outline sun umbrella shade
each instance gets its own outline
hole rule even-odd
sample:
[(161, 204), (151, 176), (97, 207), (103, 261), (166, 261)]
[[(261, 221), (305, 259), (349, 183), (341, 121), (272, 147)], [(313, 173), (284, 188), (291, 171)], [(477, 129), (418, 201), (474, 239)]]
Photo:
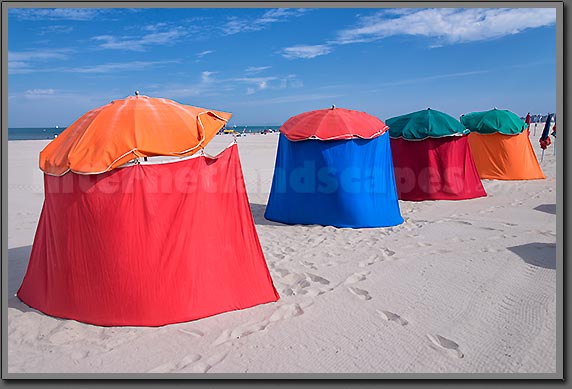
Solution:
[(232, 117), (230, 113), (216, 111), (181, 104), (168, 99), (136, 95), (120, 100), (116, 100), (106, 105), (87, 112), (65, 130), (40, 153), (40, 167), (45, 173), (58, 176), (70, 171), (82, 174), (96, 174), (109, 171), (137, 157), (164, 156), (187, 156), (195, 153), (206, 145), (226, 123)]
[(384, 133), (389, 127), (379, 119), (364, 112), (340, 108), (333, 108), (306, 112), (292, 117), (285, 122), (280, 128), (280, 132), (286, 136), (290, 141), (297, 141), (310, 139), (329, 140), (336, 140), (357, 138), (370, 139), (374, 138)]
[(450, 136), (458, 136), (470, 133), (460, 122), (451, 116), (433, 109), (427, 109), (391, 118), (386, 120), (391, 138), (402, 138), (408, 140), (419, 140), (429, 138), (438, 138)]
[(515, 135), (519, 134), (527, 128), (527, 124), (515, 114), (507, 110), (500, 110), (496, 108), (492, 110), (480, 112), (474, 112), (462, 115), (460, 118), (460, 122), (468, 129), (472, 132), (476, 132), (482, 134), (489, 134), (498, 133), (506, 135)]

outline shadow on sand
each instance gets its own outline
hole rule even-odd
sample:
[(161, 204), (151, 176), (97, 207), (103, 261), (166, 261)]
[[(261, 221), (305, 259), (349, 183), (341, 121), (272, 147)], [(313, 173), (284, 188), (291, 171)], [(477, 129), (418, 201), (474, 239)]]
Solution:
[(535, 210), (547, 213), (556, 215), (556, 204), (543, 204), (534, 208)]
[(530, 243), (518, 246), (508, 247), (507, 249), (513, 252), (522, 258), (527, 263), (531, 265), (549, 269), (556, 269), (556, 244), (552, 243), (542, 243), (537, 242), (533, 243)]
[(19, 288), (26, 272), (32, 247), (31, 245), (8, 249), (8, 307), (16, 309), (22, 312), (39, 312), (31, 308), (25, 304), (17, 297), (15, 295)]
[(264, 214), (266, 207), (265, 205), (253, 203), (250, 203), (250, 206), (255, 224), (260, 225), (287, 226), (284, 224), (271, 221), (270, 221), (264, 218)]

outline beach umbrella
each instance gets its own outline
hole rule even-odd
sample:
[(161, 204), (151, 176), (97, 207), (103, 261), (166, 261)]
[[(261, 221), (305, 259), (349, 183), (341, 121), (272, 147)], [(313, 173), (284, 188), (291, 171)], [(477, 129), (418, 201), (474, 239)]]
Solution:
[(402, 138), (408, 140), (419, 140), (427, 138), (438, 138), (450, 136), (460, 136), (469, 134), (470, 131), (457, 120), (451, 116), (439, 111), (428, 108), (429, 109), (414, 112), (407, 114), (391, 118), (386, 120), (391, 138)]
[(463, 125), (472, 132), (477, 132), (481, 134), (489, 134), (498, 133), (506, 135), (514, 135), (519, 134), (527, 128), (527, 124), (511, 111), (494, 108), (492, 110), (480, 112), (473, 112), (462, 115), (460, 120)]
[[(555, 139), (556, 141), (556, 122), (555, 125), (554, 125), (552, 134), (551, 134)], [(555, 156), (556, 152), (556, 143), (554, 143), (554, 148), (553, 153)]]
[(552, 118), (552, 114), (549, 114), (546, 120), (545, 125), (543, 131), (539, 140), (540, 145), (542, 149), (541, 162), (543, 161), (544, 151), (551, 143), (550, 136), (549, 138), (549, 133), (551, 125)]
[(331, 108), (311, 111), (302, 113), (292, 117), (285, 122), (279, 131), (291, 141), (295, 141), (311, 139), (326, 140), (336, 140), (356, 138), (368, 139), (372, 139), (378, 136), (387, 130), (388, 126), (379, 119), (371, 115), (364, 112), (336, 107), (332, 106)]
[(62, 175), (69, 171), (81, 174), (96, 174), (109, 171), (133, 159), (154, 156), (189, 156), (203, 148), (230, 119), (231, 114), (182, 104), (163, 98), (153, 98), (141, 95), (136, 92), (135, 96), (130, 96), (124, 99), (116, 100), (87, 112), (67, 128), (40, 153), (40, 168), (46, 173), (52, 175)]

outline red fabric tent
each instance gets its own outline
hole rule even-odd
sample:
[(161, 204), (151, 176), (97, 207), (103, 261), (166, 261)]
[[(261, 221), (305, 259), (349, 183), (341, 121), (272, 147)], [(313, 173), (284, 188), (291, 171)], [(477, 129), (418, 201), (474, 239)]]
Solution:
[(433, 200), (457, 200), (474, 198), (486, 196), (485, 192), (474, 163), (467, 140), (468, 136), (448, 136), (440, 138), (428, 138), (421, 140), (406, 140), (402, 138), (391, 138), (391, 146), (397, 187), (399, 199), (412, 201)]
[(140, 325), (155, 326), (197, 319), (227, 311), (240, 309), (278, 300), (279, 296), (272, 282), (257, 235), (250, 209), (236, 145), (232, 145), (215, 158), (202, 156), (171, 163), (134, 165), (95, 175), (81, 175), (71, 172), (61, 176), (45, 175), (45, 200), (35, 238), (28, 269), (18, 294), (19, 298), (30, 306), (50, 315), (100, 325)]

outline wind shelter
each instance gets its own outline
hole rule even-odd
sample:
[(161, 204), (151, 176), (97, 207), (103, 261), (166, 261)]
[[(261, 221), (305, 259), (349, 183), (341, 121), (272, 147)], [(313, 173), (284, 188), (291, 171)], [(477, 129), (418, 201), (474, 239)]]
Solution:
[(265, 213), (266, 219), (288, 224), (314, 224), (350, 228), (395, 226), (403, 222), (399, 208), (387, 125), (377, 118), (364, 112), (332, 107), (332, 108), (307, 112), (291, 117), (281, 126), (271, 191)]
[(492, 110), (465, 114), (460, 117), (461, 123), (470, 130), (469, 143), (471, 150), (479, 175), (483, 179), (512, 180), (528, 180), (545, 178), (537, 159), (527, 131), (527, 125), (515, 114), (507, 110), (494, 109)]
[[(104, 326), (156, 326), (198, 319), (228, 311), (241, 309), (278, 300), (279, 296), (273, 285), (258, 238), (251, 213), (236, 143), (215, 156), (197, 154), (173, 161), (159, 163), (138, 159), (98, 174), (76, 173), (72, 166), (92, 166), (98, 171), (116, 156), (102, 156), (103, 162), (93, 154), (89, 163), (73, 156), (67, 166), (46, 165), (46, 159), (64, 161), (64, 155), (77, 156), (74, 148), (88, 145), (55, 148), (52, 141), (40, 156), (41, 166), (50, 166), (48, 171), (60, 171), (60, 175), (50, 174), (44, 169), (45, 198), (26, 274), (17, 295), (24, 303), (49, 315)], [(144, 135), (143, 127), (166, 134), (165, 141), (159, 148), (167, 146), (170, 131), (178, 131), (160, 120), (154, 123), (139, 121), (135, 111), (134, 132)], [(226, 119), (219, 119), (219, 125), (206, 126), (207, 120), (189, 122), (198, 134), (194, 143), (204, 147), (206, 139), (224, 125)], [(155, 148), (139, 148), (139, 142), (126, 145), (137, 153), (159, 155)], [(192, 141), (170, 150), (179, 151), (193, 146)], [(128, 127), (114, 127), (111, 131), (121, 134)], [(130, 119), (117, 112), (117, 122)], [(67, 129), (78, 130), (81, 124), (75, 123)], [(72, 139), (74, 135), (67, 132), (62, 139)], [(123, 112), (133, 116), (134, 111), (125, 108)], [(187, 128), (190, 137), (193, 128)], [(126, 151), (118, 150), (119, 156)]]
[(472, 157), (467, 138), (468, 132), (462, 124), (454, 118), (442, 112), (428, 108), (426, 109), (387, 119), (391, 141), (391, 145), (398, 195), (400, 200), (416, 201), (429, 200), (461, 200), (482, 197), (486, 195)]

